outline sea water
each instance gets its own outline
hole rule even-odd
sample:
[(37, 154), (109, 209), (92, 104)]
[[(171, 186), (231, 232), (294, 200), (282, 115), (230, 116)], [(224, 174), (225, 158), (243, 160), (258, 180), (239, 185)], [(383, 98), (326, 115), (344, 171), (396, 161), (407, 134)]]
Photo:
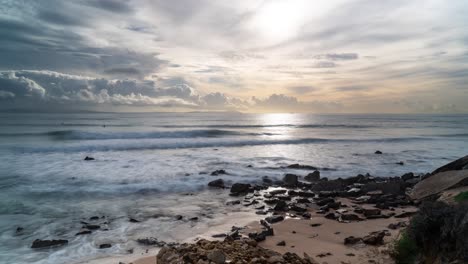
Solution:
[[(331, 115), (285, 114), (199, 113), (78, 113), (72, 114), (32, 113), (1, 113), (0, 118), (0, 263), (80, 263), (113, 256), (137, 258), (144, 247), (135, 242), (137, 238), (154, 237), (169, 242), (193, 241), (196, 237), (227, 231), (231, 225), (244, 225), (259, 218), (252, 209), (241, 205), (225, 206), (226, 201), (236, 199), (228, 196), (228, 191), (207, 188), (207, 183), (218, 178), (223, 178), (228, 185), (235, 182), (259, 183), (264, 176), (279, 180), (286, 172), (304, 176), (310, 171), (287, 169), (288, 165), (296, 163), (314, 166), (321, 170), (321, 175), (328, 178), (347, 177), (368, 173), (375, 176), (399, 176), (407, 172), (426, 173), (448, 162), (468, 154), (468, 115)], [(50, 249), (35, 250), (30, 247), (35, 239), (68, 239), (68, 245)], [(91, 216), (98, 216), (101, 229), (89, 235), (75, 235)], [(225, 169), (226, 175), (211, 176), (211, 171)], [(99, 250), (99, 244), (110, 243), (113, 247)], [(95, 161), (83, 161), (86, 156), (94, 157)], [(176, 215), (182, 215), (184, 220), (176, 220)], [(382, 155), (373, 154), (377, 150), (383, 151)], [(129, 222), (130, 218), (137, 219), (138, 223)], [(24, 228), (21, 232), (15, 232), (18, 227)], [(187, 219), (198, 217), (196, 221)]]

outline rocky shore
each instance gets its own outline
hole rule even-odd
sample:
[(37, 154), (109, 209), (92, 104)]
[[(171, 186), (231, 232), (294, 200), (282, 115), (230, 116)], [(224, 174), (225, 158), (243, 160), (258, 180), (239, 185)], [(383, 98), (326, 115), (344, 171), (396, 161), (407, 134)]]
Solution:
[[(312, 171), (304, 175), (286, 174), (281, 181), (274, 181), (264, 176), (262, 184), (236, 183), (230, 187), (230, 193), (233, 198), (226, 206), (241, 205), (251, 207), (260, 215), (265, 215), (265, 219), (245, 227), (234, 227), (229, 232), (213, 235), (214, 241), (200, 240), (193, 244), (164, 245), (156, 257), (146, 258), (135, 263), (156, 263), (160, 264), (185, 263), (375, 263), (466, 263), (464, 262), (398, 262), (395, 258), (395, 243), (410, 224), (410, 218), (418, 213), (418, 207), (426, 201), (433, 201), (445, 196), (454, 190), (466, 188), (468, 181), (468, 155), (425, 175), (404, 174), (400, 177), (382, 178), (369, 175), (360, 175), (348, 178), (330, 180), (320, 177), (320, 172), (310, 165), (292, 164), (291, 168)], [(207, 184), (214, 188), (228, 188), (221, 177)], [(423, 251), (418, 259), (425, 259)], [(468, 212), (462, 212), (464, 216), (468, 218)], [(443, 186), (437, 185), (441, 181), (445, 182)], [(457, 175), (447, 179), (447, 175)], [(220, 173), (214, 173), (213, 176), (220, 176)], [(444, 241), (449, 244), (456, 241)], [(452, 196), (459, 194), (455, 192)]]

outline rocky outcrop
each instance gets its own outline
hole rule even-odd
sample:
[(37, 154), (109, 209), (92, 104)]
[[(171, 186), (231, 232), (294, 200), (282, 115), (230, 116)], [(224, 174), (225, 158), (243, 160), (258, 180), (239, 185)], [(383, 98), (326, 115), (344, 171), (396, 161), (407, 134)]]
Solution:
[(230, 263), (259, 263), (296, 264), (312, 264), (316, 262), (309, 257), (302, 258), (293, 253), (287, 253), (283, 255), (279, 253), (257, 246), (257, 242), (251, 239), (232, 241), (228, 239), (224, 241), (208, 241), (203, 239), (194, 244), (185, 244), (175, 247), (163, 247), (159, 252), (156, 258), (158, 264), (170, 264), (189, 263), (206, 264), (213, 263), (217, 264)]
[(240, 183), (236, 183), (232, 185), (230, 191), (232, 192), (230, 193), (237, 194), (248, 193), (250, 191), (251, 185), (249, 184)]
[(286, 174), (283, 179), (283, 182), (285, 186), (290, 187), (296, 187), (298, 184), (298, 176), (294, 174)]
[(468, 169), (468, 155), (449, 163), (433, 171), (432, 174), (436, 174), (442, 172), (456, 170), (461, 170)]
[(320, 180), (320, 172), (317, 170), (314, 171), (314, 172), (307, 174), (309, 175), (304, 176), (304, 180), (310, 182), (315, 182)]

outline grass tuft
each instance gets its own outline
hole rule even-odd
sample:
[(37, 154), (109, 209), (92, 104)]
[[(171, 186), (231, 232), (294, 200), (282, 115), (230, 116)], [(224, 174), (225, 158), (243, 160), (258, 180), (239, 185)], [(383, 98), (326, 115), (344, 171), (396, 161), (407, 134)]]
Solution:
[(406, 232), (404, 232), (399, 239), (395, 242), (394, 249), (394, 253), (393, 253), (395, 261), (396, 264), (414, 264), (416, 260), (418, 253), (418, 249), (414, 240), (410, 238)]
[(454, 197), (454, 200), (457, 202), (468, 201), (468, 191), (464, 191), (466, 192), (461, 192)]

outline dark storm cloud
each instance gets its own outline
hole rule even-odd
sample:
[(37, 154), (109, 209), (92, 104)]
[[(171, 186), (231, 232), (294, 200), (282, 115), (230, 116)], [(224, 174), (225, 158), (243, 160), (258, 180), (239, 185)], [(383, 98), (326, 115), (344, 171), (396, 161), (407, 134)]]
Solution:
[(59, 25), (73, 26), (78, 25), (84, 25), (85, 23), (82, 17), (81, 18), (77, 17), (75, 17), (71, 14), (65, 14), (52, 10), (40, 10), (38, 14), (38, 18), (46, 22), (53, 23)]

